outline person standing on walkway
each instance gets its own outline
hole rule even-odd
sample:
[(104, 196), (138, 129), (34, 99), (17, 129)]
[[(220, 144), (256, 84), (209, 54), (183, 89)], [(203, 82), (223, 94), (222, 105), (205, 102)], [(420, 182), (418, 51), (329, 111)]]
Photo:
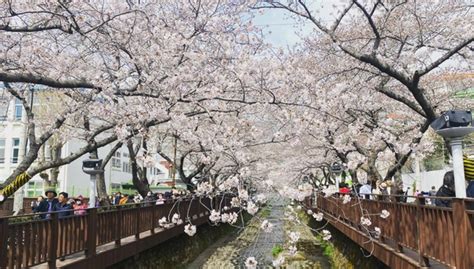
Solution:
[[(437, 197), (455, 197), (454, 182), (454, 176), (453, 171), (449, 171), (445, 173), (443, 180), (443, 186), (441, 186), (436, 194)], [(435, 204), (436, 206), (447, 207), (451, 207), (451, 200), (441, 199), (435, 199)]]
[(75, 199), (75, 203), (73, 207), (74, 209), (74, 215), (84, 215), (86, 214), (86, 210), (88, 206), (87, 207), (87, 203), (84, 203), (84, 199), (82, 195), (80, 195)]
[[(46, 213), (54, 211), (54, 209), (57, 203), (58, 203), (58, 199), (56, 198), (57, 194), (55, 190), (53, 189), (50, 189), (46, 190), (45, 195), (47, 198), (42, 200), (39, 204), (33, 211), (35, 213)], [(40, 217), (41, 219), (45, 219), (50, 217), (50, 214), (41, 214)]]
[(121, 200), (123, 196), (122, 195), (120, 192), (118, 192), (115, 194), (114, 201), (114, 205), (118, 205), (120, 204), (120, 200)]
[(144, 200), (146, 203), (146, 205), (153, 205), (153, 204), (155, 201), (156, 200), (155, 197), (151, 191), (150, 190), (147, 194), (147, 195), (144, 199)]
[(59, 195), (58, 201), (60, 201), (56, 204), (54, 212), (55, 211), (59, 211), (58, 216), (60, 218), (62, 218), (72, 215), (72, 207), (68, 202), (68, 193), (64, 192), (61, 192)]
[(365, 199), (370, 199), (370, 196), (372, 192), (372, 188), (369, 180), (360, 188), (359, 192), (360, 196)]
[(31, 208), (33, 212), (37, 212), (36, 210), (44, 199), (43, 196), (39, 195), (41, 196), (38, 196), (36, 201), (32, 201), (31, 206)]
[(120, 198), (119, 205), (124, 205), (128, 203), (129, 198), (127, 194), (124, 194), (122, 198), (121, 199)]

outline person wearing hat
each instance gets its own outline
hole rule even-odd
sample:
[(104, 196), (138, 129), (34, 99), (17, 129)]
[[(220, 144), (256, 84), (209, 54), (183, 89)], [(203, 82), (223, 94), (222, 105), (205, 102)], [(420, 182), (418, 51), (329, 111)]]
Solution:
[(62, 218), (68, 216), (72, 214), (72, 207), (70, 203), (68, 203), (68, 193), (64, 192), (60, 192), (62, 193), (59, 193), (58, 202), (55, 206), (54, 211), (59, 211), (58, 216), (60, 218)]
[[(46, 200), (44, 198), (34, 210), (34, 213), (46, 213), (54, 211), (57, 203), (58, 203), (58, 199), (56, 198), (57, 194), (55, 190), (53, 189), (49, 189), (45, 191)], [(49, 214), (41, 214), (39, 218), (44, 219), (49, 218)]]
[(82, 195), (80, 195), (75, 199), (75, 203), (73, 206), (74, 210), (74, 214), (77, 215), (84, 215), (86, 214), (86, 210), (88, 206), (87, 203), (84, 203), (84, 199)]

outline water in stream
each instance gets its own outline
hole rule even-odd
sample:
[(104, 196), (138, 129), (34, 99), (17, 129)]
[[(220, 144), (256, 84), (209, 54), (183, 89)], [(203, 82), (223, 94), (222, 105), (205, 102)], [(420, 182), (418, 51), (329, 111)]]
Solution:
[[(271, 268), (273, 258), (272, 250), (276, 245), (285, 246), (288, 231), (297, 231), (301, 233), (301, 237), (297, 245), (299, 250), (297, 255), (288, 258), (284, 268), (331, 268), (330, 264), (315, 240), (310, 230), (303, 225), (297, 225), (285, 221), (284, 214), (288, 201), (282, 199), (277, 195), (273, 195), (277, 198), (269, 199), (267, 208), (262, 209), (246, 226), (239, 234), (233, 234), (221, 239), (207, 249), (192, 263), (187, 267), (191, 269), (203, 268), (207, 269), (236, 268), (245, 268), (245, 260), (249, 257), (255, 257), (259, 264), (258, 268)], [(261, 221), (266, 219), (274, 225), (272, 232), (268, 233), (263, 232), (260, 228)]]

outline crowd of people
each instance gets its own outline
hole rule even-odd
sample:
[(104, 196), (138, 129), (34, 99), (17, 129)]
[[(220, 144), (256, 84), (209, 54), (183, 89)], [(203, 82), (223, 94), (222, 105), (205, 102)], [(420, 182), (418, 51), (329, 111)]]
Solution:
[[(69, 197), (68, 192), (61, 192), (58, 194), (54, 189), (50, 189), (45, 192), (45, 197), (41, 196), (38, 196), (36, 201), (32, 202), (31, 206), (33, 213), (43, 213), (38, 216), (42, 219), (50, 218), (50, 212), (58, 212), (58, 217), (62, 218), (73, 215), (85, 215), (88, 204), (82, 195), (75, 197)], [(183, 190), (179, 190), (172, 186), (171, 190), (161, 193), (154, 193), (149, 191), (145, 197), (136, 192), (133, 195), (117, 192), (109, 196), (109, 204), (114, 205), (122, 205), (138, 203), (144, 203), (148, 205), (156, 204), (157, 205), (164, 204), (168, 201), (174, 200), (189, 194), (189, 191)], [(97, 199), (96, 207), (99, 207), (105, 204), (103, 200)]]
[(136, 192), (132, 195), (126, 194), (122, 194), (121, 192), (117, 192), (112, 195), (111, 194), (108, 198), (112, 205), (122, 205), (134, 203), (163, 204), (167, 201), (173, 200), (186, 195), (189, 194), (189, 191), (183, 190), (179, 190), (174, 187), (172, 187), (170, 191), (167, 191), (163, 193), (154, 193), (149, 191), (145, 197)]
[[(424, 191), (416, 190), (413, 195), (419, 199), (413, 199), (413, 201), (418, 200), (421, 205), (432, 205), (444, 207), (451, 207), (451, 197), (455, 197), (454, 176), (453, 170), (445, 173), (443, 180), (443, 185), (437, 190), (433, 185), (429, 191)], [(389, 190), (390, 184), (387, 182), (383, 182), (379, 184), (369, 181), (363, 184), (357, 184), (353, 186), (343, 181), (339, 185), (339, 194), (350, 194), (359, 196), (361, 198), (366, 199), (389, 200)], [(398, 190), (395, 197), (398, 202), (407, 202), (409, 197), (410, 187), (405, 190)], [(474, 184), (470, 182), (466, 191), (468, 197), (474, 197)]]
[(45, 192), (46, 197), (40, 196), (37, 199), (37, 201), (32, 203), (32, 211), (35, 213), (45, 213), (40, 215), (41, 219), (49, 218), (50, 216), (49, 212), (58, 212), (58, 217), (61, 218), (71, 215), (83, 215), (86, 213), (87, 205), (84, 201), (84, 197), (80, 195), (72, 199), (67, 192), (60, 192), (59, 196), (55, 190), (50, 189)]

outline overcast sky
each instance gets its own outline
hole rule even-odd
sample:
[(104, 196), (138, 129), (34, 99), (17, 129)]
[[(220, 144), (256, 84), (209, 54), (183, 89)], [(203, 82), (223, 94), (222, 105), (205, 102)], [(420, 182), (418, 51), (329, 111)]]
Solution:
[[(254, 24), (261, 27), (265, 27), (265, 34), (266, 40), (276, 47), (283, 47), (292, 46), (301, 41), (301, 35), (309, 35), (314, 30), (314, 26), (307, 20), (298, 20), (294, 18), (289, 18), (289, 12), (277, 9), (266, 9), (261, 15), (259, 11), (255, 12)], [(334, 16), (333, 12), (345, 6), (342, 0), (334, 0), (330, 1), (326, 0), (327, 1), (315, 1), (311, 6), (311, 10), (326, 23), (333, 21)], [(301, 25), (302, 33), (298, 32)]]

